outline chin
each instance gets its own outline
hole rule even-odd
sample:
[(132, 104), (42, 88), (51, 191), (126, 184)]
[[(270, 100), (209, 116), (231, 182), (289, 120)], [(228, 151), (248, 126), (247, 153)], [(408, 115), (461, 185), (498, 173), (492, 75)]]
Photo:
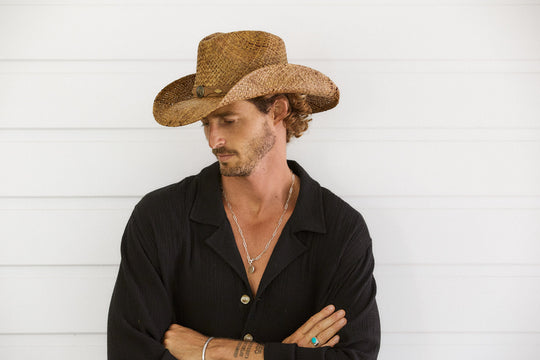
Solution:
[(241, 169), (240, 170), (234, 169), (224, 169), (222, 168), (220, 169), (222, 177), (223, 176), (230, 177), (245, 177), (250, 175), (251, 173), (251, 171), (245, 171)]
[(231, 166), (226, 164), (228, 163), (220, 163), (220, 172), (222, 176), (233, 177), (245, 177), (251, 175), (252, 172), (254, 168), (253, 166)]

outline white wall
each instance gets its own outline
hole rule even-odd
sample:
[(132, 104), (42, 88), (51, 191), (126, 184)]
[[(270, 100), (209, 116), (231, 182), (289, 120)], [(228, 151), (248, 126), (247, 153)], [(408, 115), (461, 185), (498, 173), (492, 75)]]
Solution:
[(516, 359), (531, 360), (540, 358), (540, 0), (357, 0), (179, 1), (123, 0), (0, 0), (0, 359), (106, 359), (106, 315), (119, 261), (120, 236), (133, 206), (147, 191), (177, 181), (213, 161), (198, 125), (180, 129), (161, 128), (152, 118), (152, 101), (159, 90), (174, 79), (194, 71), (197, 45), (201, 38), (214, 31), (260, 29), (276, 33), (286, 40), (290, 62), (313, 66), (336, 80), (343, 97), (337, 109), (316, 116), (308, 133), (290, 145), (290, 157), (298, 160), (315, 178), (347, 200), (365, 215), (373, 237), (383, 334), (380, 360)]

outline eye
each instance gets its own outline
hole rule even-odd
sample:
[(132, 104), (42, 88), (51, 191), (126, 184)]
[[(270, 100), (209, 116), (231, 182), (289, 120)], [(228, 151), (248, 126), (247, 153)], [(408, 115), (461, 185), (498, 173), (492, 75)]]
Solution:
[(225, 124), (232, 124), (236, 122), (236, 119), (234, 118), (224, 118), (223, 121)]

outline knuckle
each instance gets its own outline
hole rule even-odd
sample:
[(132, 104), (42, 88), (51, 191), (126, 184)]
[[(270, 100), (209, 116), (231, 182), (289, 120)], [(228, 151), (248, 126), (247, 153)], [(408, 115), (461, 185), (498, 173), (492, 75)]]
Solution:
[(343, 318), (333, 323), (331, 327), (339, 329), (346, 325), (347, 321), (345, 318)]
[(345, 316), (345, 314), (344, 310), (340, 310), (331, 315), (334, 319), (338, 319)]
[(338, 322), (336, 322), (334, 323), (328, 328), (335, 332), (335, 330), (339, 329), (343, 326)]
[(295, 333), (285, 339), (283, 342), (286, 343), (297, 343), (299, 336)]

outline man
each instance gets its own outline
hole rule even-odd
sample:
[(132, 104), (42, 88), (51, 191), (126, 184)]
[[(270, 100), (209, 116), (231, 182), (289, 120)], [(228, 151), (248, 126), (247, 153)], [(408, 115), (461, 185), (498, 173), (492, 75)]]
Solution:
[(299, 137), (306, 129), (310, 113), (324, 111), (337, 105), (339, 93), (333, 82), (320, 72), (300, 65), (288, 64), (283, 40), (271, 34), (252, 30), (207, 36), (199, 45), (196, 73), (174, 81), (159, 93), (154, 102), (154, 116), (161, 125), (180, 126), (201, 120), (210, 147), (218, 161), (195, 175), (146, 195), (135, 207), (122, 239), (122, 260), (109, 311), (108, 334), (108, 359), (266, 359), (376, 359), (379, 348), (380, 330), (373, 275), (374, 262), (368, 230), (360, 214), (329, 191), (319, 186), (297, 163), (286, 159), (286, 144), (292, 136)]

